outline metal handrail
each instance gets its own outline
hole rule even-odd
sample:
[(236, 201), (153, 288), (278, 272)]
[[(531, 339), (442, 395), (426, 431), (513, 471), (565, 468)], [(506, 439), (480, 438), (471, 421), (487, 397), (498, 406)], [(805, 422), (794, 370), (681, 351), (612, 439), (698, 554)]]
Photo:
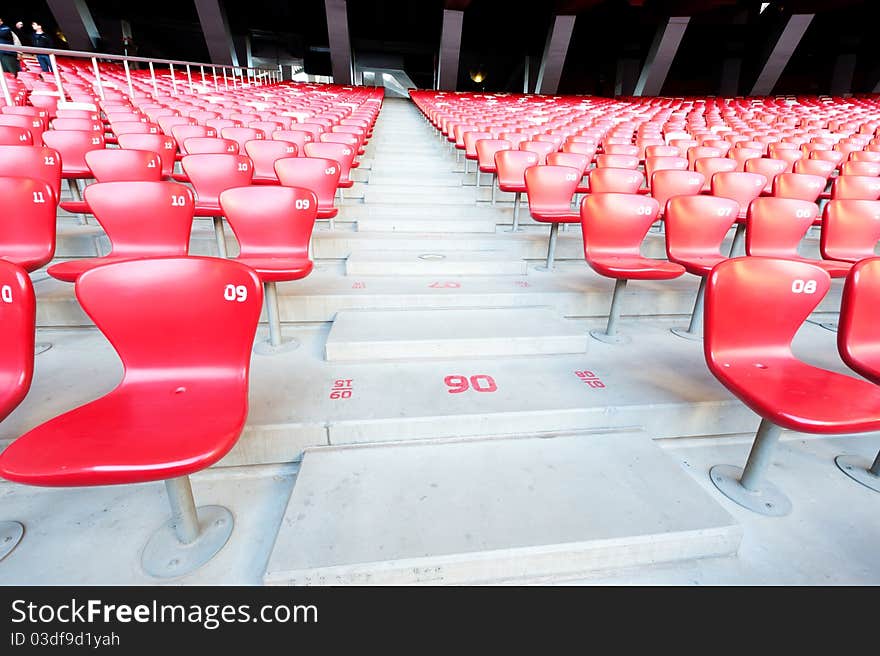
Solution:
[[(24, 54), (49, 55), (58, 93), (61, 100), (65, 97), (62, 82), (56, 60), (56, 55), (73, 58), (90, 59), (92, 63), (99, 95), (104, 101), (104, 92), (97, 60), (122, 61), (124, 68), (130, 96), (135, 95), (128, 62), (148, 63), (155, 96), (159, 95), (154, 64), (168, 65), (172, 83), (174, 95), (177, 95), (177, 81), (174, 70), (175, 65), (185, 67), (187, 83), (191, 92), (194, 88), (192, 76), (192, 67), (199, 67), (202, 83), (206, 84), (205, 67), (211, 68), (215, 89), (219, 90), (220, 81), (217, 73), (218, 69), (222, 72), (224, 88), (228, 89), (230, 76), (226, 72), (231, 73), (232, 87), (245, 86), (245, 75), (248, 83), (262, 85), (281, 81), (281, 67), (277, 70), (269, 68), (214, 64), (111, 54), (0, 44), (0, 52), (4, 51)], [(0, 73), (0, 84), (5, 101), (9, 106), (12, 102), (5, 76)]]

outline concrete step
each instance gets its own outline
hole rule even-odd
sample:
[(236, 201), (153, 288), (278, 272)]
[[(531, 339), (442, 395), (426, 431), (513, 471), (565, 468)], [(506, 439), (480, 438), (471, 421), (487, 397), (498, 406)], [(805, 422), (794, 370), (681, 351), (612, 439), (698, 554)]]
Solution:
[(461, 584), (534, 581), (554, 577), (569, 577), (596, 571), (736, 554), (743, 534), (739, 523), (642, 432), (619, 432), (540, 438), (469, 440), (401, 446), (322, 448), (307, 451), (267, 565), (264, 582), (277, 585), (368, 584)]
[[(220, 464), (231, 466), (289, 462), (301, 458), (304, 447), (390, 441), (567, 432), (641, 425), (654, 439), (754, 433), (759, 419), (709, 374), (700, 343), (675, 337), (668, 328), (686, 325), (683, 318), (675, 321), (624, 320), (619, 329), (633, 338), (632, 344), (620, 347), (594, 342), (588, 353), (494, 358), (429, 359), (389, 362), (326, 362), (324, 354), (329, 326), (284, 326), (285, 339), (298, 339), (301, 348), (272, 356), (252, 356), (249, 415), (243, 436)], [(34, 379), (28, 396), (0, 425), (0, 447), (40, 423), (111, 391), (121, 378), (121, 366), (108, 341), (94, 329), (39, 329), (36, 341), (55, 344), (36, 358)], [(794, 353), (811, 364), (852, 375), (836, 353), (836, 334), (807, 323), (794, 341)], [(604, 324), (604, 320), (575, 320), (583, 334)], [(266, 339), (267, 328), (260, 326), (258, 340)]]
[(444, 189), (427, 185), (413, 185), (404, 187), (396, 185), (380, 185), (370, 183), (364, 193), (364, 203), (388, 203), (423, 204), (427, 208), (434, 205), (445, 205), (454, 204), (471, 205), (475, 203), (476, 197), (475, 189), (464, 187), (453, 189)]
[(327, 361), (366, 361), (430, 358), (486, 357), (572, 353), (586, 353), (589, 339), (577, 325), (560, 317), (551, 308), (524, 308), (495, 309), (416, 309), (394, 310), (347, 310), (338, 313), (327, 338), (325, 352)]
[(461, 187), (461, 177), (457, 174), (450, 172), (425, 171), (417, 168), (413, 168), (407, 171), (400, 172), (383, 169), (372, 172), (369, 182), (374, 185), (385, 185), (416, 186), (449, 187)]
[[(325, 322), (333, 320), (337, 312), (348, 309), (463, 308), (550, 306), (564, 317), (607, 317), (614, 281), (598, 275), (581, 262), (560, 262), (557, 271), (549, 273), (530, 267), (528, 276), (478, 276), (420, 277), (378, 276), (365, 280), (345, 275), (344, 262), (319, 264), (319, 270), (302, 280), (278, 283), (280, 318), (285, 322)], [(695, 276), (686, 275), (672, 281), (631, 281), (623, 298), (623, 316), (641, 316), (649, 320), (657, 316), (687, 315), (691, 312), (699, 281)], [(71, 284), (48, 278), (35, 283), (37, 298), (37, 321), (39, 326), (91, 326), (91, 322), (76, 302)], [(833, 281), (831, 290), (819, 306), (819, 312), (839, 312), (842, 280)], [(417, 241), (410, 244), (409, 251), (420, 247)]]
[(496, 223), (495, 219), (453, 218), (436, 218), (388, 217), (380, 218), (376, 217), (357, 220), (357, 232), (399, 232), (422, 233), (487, 233), (494, 234), (496, 230)]
[(346, 275), (351, 276), (364, 275), (368, 276), (385, 275), (430, 275), (434, 276), (467, 275), (525, 275), (527, 271), (527, 261), (502, 251), (435, 252), (419, 251), (354, 251), (346, 261)]

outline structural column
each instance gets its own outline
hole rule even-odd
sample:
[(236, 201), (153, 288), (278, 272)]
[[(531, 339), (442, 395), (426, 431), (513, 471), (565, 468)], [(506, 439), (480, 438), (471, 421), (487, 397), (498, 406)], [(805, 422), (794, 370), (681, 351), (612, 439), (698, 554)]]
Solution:
[(550, 30), (549, 30), (535, 86), (535, 93), (544, 94), (553, 94), (557, 93), (558, 88), (571, 39), (576, 18), (576, 15), (555, 15)]
[(457, 86), (463, 19), (464, 11), (458, 10), (444, 9), (438, 66), (437, 86), (438, 90), (444, 90), (455, 91)]
[(634, 96), (655, 96), (660, 94), (663, 86), (691, 17), (671, 17), (659, 26), (638, 80), (634, 92)]
[(87, 51), (95, 49), (101, 37), (85, 0), (47, 0), (48, 5), (58, 25), (64, 33), (68, 43), (73, 50)]
[(771, 94), (796, 48), (813, 19), (814, 14), (794, 14), (789, 17), (776, 42), (772, 48), (750, 93), (753, 96), (762, 96)]
[(204, 36), (212, 63), (223, 65), (239, 65), (227, 18), (219, 0), (194, 0)]
[(332, 72), (335, 84), (353, 84), (353, 62), (348, 25), (346, 0), (325, 0), (325, 4)]

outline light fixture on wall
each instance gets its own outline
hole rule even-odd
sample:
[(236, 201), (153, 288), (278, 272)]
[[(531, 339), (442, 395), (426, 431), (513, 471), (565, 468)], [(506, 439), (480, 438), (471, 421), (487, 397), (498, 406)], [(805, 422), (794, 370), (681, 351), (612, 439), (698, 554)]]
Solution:
[(480, 69), (482, 68), (477, 68), (477, 69), (470, 71), (470, 78), (474, 83), (478, 84), (482, 83), (485, 79), (487, 75)]

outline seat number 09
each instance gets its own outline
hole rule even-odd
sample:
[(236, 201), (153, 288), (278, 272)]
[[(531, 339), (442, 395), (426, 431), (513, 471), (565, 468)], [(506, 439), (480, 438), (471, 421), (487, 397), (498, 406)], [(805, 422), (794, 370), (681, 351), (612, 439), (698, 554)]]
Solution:
[(808, 280), (796, 279), (792, 282), (791, 291), (796, 294), (804, 293), (805, 294), (812, 294), (816, 292), (817, 288), (817, 284), (815, 280)]
[(309, 209), (310, 205), (310, 199), (295, 199), (295, 209), (300, 210), (305, 210)]
[(248, 293), (247, 287), (243, 285), (235, 285), (229, 284), (225, 286), (224, 293), (224, 300), (231, 301), (243, 302), (247, 299)]

